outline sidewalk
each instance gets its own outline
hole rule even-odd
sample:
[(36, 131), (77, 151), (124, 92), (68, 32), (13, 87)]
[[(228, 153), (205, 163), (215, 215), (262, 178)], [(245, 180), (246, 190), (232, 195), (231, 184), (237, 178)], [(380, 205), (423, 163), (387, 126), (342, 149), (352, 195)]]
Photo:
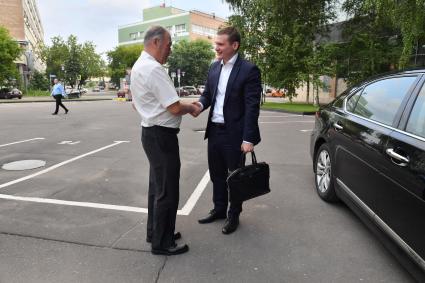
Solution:
[[(0, 99), (0, 103), (23, 103), (44, 102), (51, 102), (55, 100), (50, 96), (43, 96), (37, 97), (23, 96), (22, 99)], [(64, 99), (64, 101), (88, 101), (107, 100), (111, 100), (117, 96), (113, 94), (109, 94), (95, 95), (89, 94), (87, 95), (82, 95), (81, 98)]]

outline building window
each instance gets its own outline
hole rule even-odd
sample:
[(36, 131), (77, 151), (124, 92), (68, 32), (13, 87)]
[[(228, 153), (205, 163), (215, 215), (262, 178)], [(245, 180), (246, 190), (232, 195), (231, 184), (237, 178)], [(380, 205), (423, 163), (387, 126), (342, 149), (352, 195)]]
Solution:
[(179, 24), (181, 25), (176, 25), (175, 28), (175, 32), (177, 36), (181, 35), (181, 34), (186, 32), (186, 25), (184, 24)]
[(137, 33), (130, 33), (130, 38), (134, 40), (137, 38)]
[(214, 37), (216, 36), (217, 30), (212, 28), (201, 26), (193, 24), (192, 27), (192, 32), (200, 35)]

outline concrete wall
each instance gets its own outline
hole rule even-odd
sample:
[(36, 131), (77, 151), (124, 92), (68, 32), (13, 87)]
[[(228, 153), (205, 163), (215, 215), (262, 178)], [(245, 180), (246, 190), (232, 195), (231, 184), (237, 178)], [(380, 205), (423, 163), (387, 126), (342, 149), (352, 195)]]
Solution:
[[(319, 88), (319, 103), (323, 104), (331, 102), (334, 98), (347, 89), (347, 84), (343, 79), (339, 79), (328, 77), (321, 77), (321, 79), (325, 84), (325, 88)], [(307, 102), (307, 84), (304, 84), (296, 90), (297, 96), (292, 100), (295, 102), (300, 102), (304, 103)], [(313, 86), (310, 82), (310, 94), (308, 102), (312, 104), (314, 98), (313, 91)]]

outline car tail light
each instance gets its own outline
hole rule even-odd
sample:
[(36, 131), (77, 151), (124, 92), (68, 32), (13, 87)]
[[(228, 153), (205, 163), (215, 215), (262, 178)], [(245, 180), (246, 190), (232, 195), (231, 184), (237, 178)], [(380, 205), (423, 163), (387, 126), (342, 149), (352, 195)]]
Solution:
[(318, 120), (320, 117), (320, 111), (316, 111), (315, 116)]

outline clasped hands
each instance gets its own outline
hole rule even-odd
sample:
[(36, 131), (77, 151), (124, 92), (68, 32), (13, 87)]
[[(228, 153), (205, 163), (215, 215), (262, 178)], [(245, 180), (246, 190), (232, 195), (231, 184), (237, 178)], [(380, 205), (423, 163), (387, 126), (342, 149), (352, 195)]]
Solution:
[(200, 105), (200, 104), (196, 101), (192, 103), (192, 112), (189, 113), (194, 117), (198, 117), (202, 110), (201, 106)]

